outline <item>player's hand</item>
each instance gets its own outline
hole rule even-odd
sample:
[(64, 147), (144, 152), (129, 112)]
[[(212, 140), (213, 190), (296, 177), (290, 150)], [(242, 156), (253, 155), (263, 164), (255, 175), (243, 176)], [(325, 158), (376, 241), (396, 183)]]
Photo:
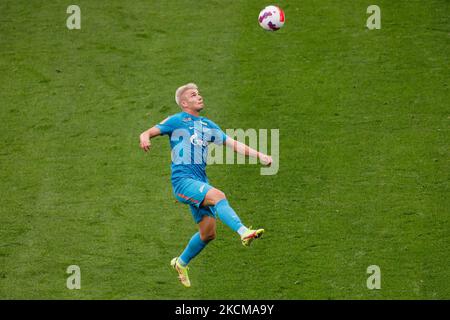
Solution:
[(141, 148), (146, 152), (150, 150), (151, 144), (150, 139), (146, 136), (141, 135), (140, 138), (140, 148)]
[(265, 165), (266, 166), (270, 166), (272, 163), (272, 157), (261, 153), (260, 152), (259, 157), (261, 164)]

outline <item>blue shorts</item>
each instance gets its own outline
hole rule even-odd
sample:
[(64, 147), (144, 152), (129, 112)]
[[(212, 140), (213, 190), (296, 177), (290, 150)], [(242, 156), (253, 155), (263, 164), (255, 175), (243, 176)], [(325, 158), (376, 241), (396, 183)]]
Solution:
[(188, 204), (189, 206), (195, 222), (199, 223), (205, 215), (210, 216), (215, 218), (215, 208), (211, 206), (201, 206), (201, 202), (202, 203), (208, 191), (214, 187), (208, 184), (208, 181), (204, 181), (198, 180), (191, 178), (180, 178), (172, 182), (173, 192), (177, 200), (182, 203)]

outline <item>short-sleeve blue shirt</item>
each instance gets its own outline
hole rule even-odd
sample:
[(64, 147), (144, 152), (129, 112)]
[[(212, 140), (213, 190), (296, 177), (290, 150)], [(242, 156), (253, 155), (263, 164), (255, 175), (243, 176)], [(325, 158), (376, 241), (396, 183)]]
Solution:
[(209, 143), (224, 144), (227, 138), (226, 134), (222, 131), (218, 125), (205, 117), (197, 117), (185, 112), (180, 112), (169, 117), (155, 126), (160, 129), (162, 135), (168, 135), (170, 140), (172, 162), (171, 166), (172, 176), (172, 182), (184, 177), (199, 179), (203, 181), (207, 180), (206, 175), (206, 168)]

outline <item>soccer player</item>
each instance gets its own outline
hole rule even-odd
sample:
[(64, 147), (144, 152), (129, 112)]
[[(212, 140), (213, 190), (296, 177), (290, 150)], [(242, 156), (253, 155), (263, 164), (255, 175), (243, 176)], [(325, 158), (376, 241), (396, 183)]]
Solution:
[(241, 241), (244, 246), (249, 246), (253, 240), (262, 236), (264, 229), (257, 229), (253, 230), (246, 227), (230, 205), (224, 193), (220, 190), (210, 185), (205, 171), (206, 167), (207, 147), (210, 142), (220, 145), (224, 144), (240, 154), (258, 158), (263, 165), (268, 165), (272, 164), (272, 158), (249, 147), (229, 137), (212, 121), (199, 115), (204, 106), (204, 101), (198, 90), (197, 84), (189, 83), (177, 89), (175, 96), (176, 103), (181, 107), (182, 111), (167, 118), (158, 124), (140, 134), (140, 147), (147, 152), (151, 145), (150, 139), (160, 135), (169, 135), (172, 152), (171, 179), (174, 194), (177, 200), (190, 206), (191, 212), (195, 221), (199, 227), (199, 232), (195, 233), (180, 256), (172, 259), (171, 265), (178, 273), (178, 277), (182, 284), (187, 287), (191, 286), (188, 274), (188, 263), (200, 253), (211, 240), (215, 239), (216, 233), (216, 215), (224, 223), (240, 236)]

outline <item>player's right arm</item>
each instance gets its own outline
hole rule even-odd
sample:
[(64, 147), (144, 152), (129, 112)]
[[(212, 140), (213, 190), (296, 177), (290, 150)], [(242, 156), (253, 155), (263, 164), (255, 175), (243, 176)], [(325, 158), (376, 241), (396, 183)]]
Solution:
[(147, 130), (143, 132), (140, 136), (140, 146), (146, 153), (150, 149), (151, 143), (150, 141), (153, 137), (161, 135), (170, 135), (174, 129), (179, 125), (179, 120), (177, 116), (169, 116), (158, 124)]
[(146, 153), (150, 148), (151, 144), (150, 139), (156, 136), (162, 135), (161, 134), (161, 130), (156, 126), (154, 126), (149, 129), (141, 133), (140, 138), (140, 146)]

